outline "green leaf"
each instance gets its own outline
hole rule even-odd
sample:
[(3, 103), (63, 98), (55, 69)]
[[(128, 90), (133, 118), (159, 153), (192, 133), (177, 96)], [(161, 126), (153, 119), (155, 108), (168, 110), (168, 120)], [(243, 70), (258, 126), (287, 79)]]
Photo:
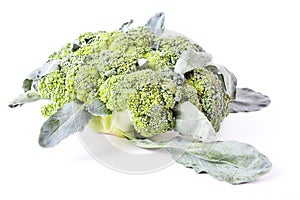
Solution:
[(176, 131), (181, 135), (190, 138), (198, 140), (206, 140), (211, 136), (215, 135), (216, 133), (213, 127), (210, 122), (207, 118), (196, 106), (191, 103), (188, 101), (178, 105), (175, 109), (176, 113), (176, 121), (174, 129)]
[(228, 94), (232, 100), (236, 98), (236, 92), (237, 80), (234, 74), (231, 72), (225, 67), (221, 65), (208, 65), (204, 67), (207, 68), (207, 69), (215, 74), (216, 74), (223, 84), (223, 86)]
[(177, 162), (187, 167), (192, 168), (198, 173), (204, 172), (221, 181), (225, 181), (232, 184), (238, 184), (252, 181), (269, 172), (272, 165), (268, 158), (252, 146), (247, 144), (233, 141), (203, 142), (196, 142), (182, 141), (176, 137), (177, 143), (180, 142), (182, 144), (186, 143), (184, 148), (171, 147), (166, 149)]
[(205, 172), (218, 180), (225, 181), (232, 184), (238, 184), (252, 181), (269, 172), (272, 166), (272, 165), (268, 158), (251, 145), (234, 141), (226, 141), (208, 142), (192, 141), (180, 138), (181, 137), (176, 137), (168, 141), (156, 142), (147, 139), (138, 139), (132, 138), (128, 141), (137, 146), (150, 149), (157, 148), (165, 148), (172, 156), (175, 161), (189, 168), (193, 168), (198, 173)]
[(106, 108), (105, 104), (101, 101), (98, 99), (96, 99), (92, 101), (92, 103), (87, 105), (86, 107), (88, 112), (95, 116), (106, 116), (111, 114), (112, 112)]
[(129, 26), (134, 22), (132, 19), (130, 21), (123, 23), (121, 27), (118, 29), (124, 32), (128, 30)]
[(27, 80), (26, 78), (23, 82), (23, 86), (22, 87), (25, 93), (26, 92), (27, 92), (31, 90), (32, 88), (33, 80), (27, 78)]
[(263, 108), (268, 106), (271, 102), (271, 101), (268, 96), (262, 94), (248, 88), (238, 88), (237, 90), (236, 99), (230, 102), (230, 113), (247, 112), (259, 111), (260, 110)]
[(192, 49), (187, 49), (189, 50), (184, 51), (181, 55), (177, 62), (176, 61), (174, 72), (181, 74), (185, 74), (187, 72), (199, 67), (203, 67), (206, 64), (211, 61), (212, 57), (211, 55), (205, 52), (197, 52)]
[(34, 83), (35, 83), (39, 80), (44, 76), (51, 73), (52, 72), (58, 68), (61, 63), (61, 61), (59, 60), (53, 60), (55, 61), (50, 61), (46, 62), (43, 66), (37, 69), (36, 69), (29, 74), (27, 78), (23, 81), (23, 86), (24, 92), (31, 91), (29, 90), (35, 89), (36, 91), (36, 88), (33, 88)]
[(163, 34), (164, 30), (164, 23), (165, 17), (164, 13), (160, 12), (158, 13), (157, 13), (152, 17), (149, 19), (145, 25), (146, 28), (152, 32), (157, 36), (161, 36)]
[(21, 106), (26, 103), (34, 102), (39, 100), (42, 99), (37, 92), (33, 91), (28, 91), (30, 92), (23, 93), (18, 96), (13, 100), (10, 102), (8, 106), (12, 108), (19, 106)]
[(140, 60), (139, 58), (137, 64), (138, 62), (138, 69), (146, 69), (147, 68), (149, 64), (149, 60), (144, 58), (140, 58)]
[(61, 63), (61, 61), (59, 60), (52, 60), (54, 61), (49, 61), (47, 62), (41, 67), (33, 71), (29, 74), (28, 79), (35, 81), (38, 80), (44, 76), (51, 73), (52, 72), (57, 69), (58, 69), (58, 68)]
[(76, 102), (71, 102), (66, 104), (61, 108), (45, 122), (41, 128), (39, 139), (40, 146), (45, 147), (52, 147), (58, 144), (64, 139), (70, 135), (76, 132), (82, 131), (92, 116), (85, 108), (83, 105)]

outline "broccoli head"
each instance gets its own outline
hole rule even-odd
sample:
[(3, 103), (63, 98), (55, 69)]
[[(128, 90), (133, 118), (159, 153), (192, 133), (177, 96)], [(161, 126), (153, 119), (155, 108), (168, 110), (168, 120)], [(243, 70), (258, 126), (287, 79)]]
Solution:
[(223, 88), (221, 82), (216, 75), (206, 69), (202, 67), (194, 70), (185, 74), (185, 76), (187, 83), (194, 87), (197, 91), (198, 97), (200, 101), (200, 105), (199, 109), (204, 113), (214, 127), (217, 132), (220, 128), (220, 124), (223, 120), (229, 113), (229, 106), (230, 98)]
[(163, 58), (168, 58), (170, 65), (175, 65), (175, 64), (183, 52), (189, 49), (192, 49), (198, 52), (202, 51), (202, 48), (197, 45), (188, 39), (182, 36), (171, 36), (169, 37), (160, 37), (156, 38), (155, 43), (157, 46), (157, 51), (161, 53)]
[(117, 51), (105, 50), (99, 53), (99, 55), (94, 58), (91, 62), (92, 64), (97, 66), (100, 73), (104, 75), (105, 77), (109, 77), (115, 75), (120, 75), (130, 73), (136, 71), (137, 69), (138, 54), (133, 52), (131, 53), (122, 53), (121, 51)]
[(85, 66), (80, 66), (76, 74), (75, 79), (74, 85), (75, 87), (75, 97), (79, 100), (83, 101), (84, 102), (91, 102), (96, 96), (96, 94), (98, 86), (99, 73), (97, 69), (97, 68), (94, 67), (89, 65), (83, 65)]
[(148, 137), (165, 132), (172, 129), (175, 124), (175, 118), (172, 110), (177, 102), (176, 95), (178, 92), (178, 87), (182, 82), (176, 73), (169, 69), (154, 71), (149, 69), (137, 71), (123, 76), (114, 76), (108, 79), (105, 83), (100, 86), (99, 91), (100, 98), (106, 105), (108, 109), (120, 112), (127, 109), (131, 112), (136, 131), (143, 136)]
[(80, 57), (97, 55), (103, 50), (105, 50), (109, 49), (114, 40), (123, 32), (119, 31), (116, 31), (110, 32), (98, 31), (100, 32), (83, 34), (77, 39), (79, 40), (79, 44), (78, 48), (74, 53), (75, 55)]
[(72, 99), (72, 95), (69, 95), (67, 90), (65, 86), (66, 74), (64, 73), (60, 70), (56, 70), (44, 77), (39, 81), (38, 88), (39, 93), (42, 98), (49, 99), (53, 102), (49, 104), (42, 107), (41, 111), (44, 116), (48, 117), (55, 113), (57, 109), (58, 109), (68, 102)]
[(134, 29), (129, 29), (129, 30), (120, 34), (115, 38), (110, 47), (110, 50), (116, 50), (129, 53), (133, 51), (133, 52), (137, 52), (140, 54), (144, 54), (149, 51), (150, 51), (152, 46), (155, 35), (145, 27), (138, 27)]
[[(198, 68), (182, 76), (174, 72), (174, 66), (183, 52), (189, 49), (199, 52), (204, 51), (187, 38), (180, 36), (168, 36), (158, 37), (143, 26), (123, 32), (119, 30), (108, 33), (103, 31), (95, 32), (89, 32), (82, 34), (76, 39), (74, 44), (69, 43), (48, 58), (52, 60), (60, 60), (61, 64), (58, 69), (40, 79), (38, 86), (38, 90), (42, 98), (50, 99), (52, 102), (42, 108), (43, 115), (49, 117), (65, 104), (76, 99), (87, 104), (91, 103), (93, 99), (98, 98), (104, 103), (107, 109), (116, 112), (121, 112), (129, 110), (137, 132), (145, 138), (171, 130), (175, 124), (175, 118), (173, 110), (176, 105), (185, 101), (189, 101), (201, 110), (211, 122), (215, 129), (218, 130), (221, 122), (228, 113), (229, 96), (223, 91), (221, 83), (214, 74), (203, 68)], [(141, 59), (144, 64), (140, 64)]]

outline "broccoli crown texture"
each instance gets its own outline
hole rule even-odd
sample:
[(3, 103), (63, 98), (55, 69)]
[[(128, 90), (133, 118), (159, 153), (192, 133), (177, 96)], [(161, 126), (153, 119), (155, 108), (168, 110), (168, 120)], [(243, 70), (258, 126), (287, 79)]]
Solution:
[(129, 109), (133, 115), (133, 119), (136, 130), (142, 135), (147, 137), (162, 133), (172, 129), (174, 125), (175, 121), (172, 111), (177, 101), (176, 99), (176, 95), (179, 91), (179, 86), (182, 82), (176, 73), (166, 68), (166, 69), (155, 71), (149, 69), (137, 71), (123, 76), (114, 76), (110, 78), (103, 84), (99, 87), (99, 94), (100, 98), (106, 105), (108, 109), (115, 110), (119, 112)]
[(175, 124), (174, 106), (188, 100), (201, 110), (211, 122), (215, 129), (218, 130), (221, 122), (228, 113), (229, 96), (223, 91), (221, 83), (215, 75), (202, 67), (189, 72), (183, 76), (174, 72), (174, 66), (182, 53), (190, 48), (201, 53), (201, 48), (183, 36), (171, 36), (157, 37), (145, 27), (139, 27), (125, 31), (100, 32), (89, 32), (82, 34), (72, 43), (68, 43), (58, 51), (49, 56), (49, 61), (58, 60), (62, 61), (57, 69), (41, 78), (38, 84), (38, 91), (41, 97), (51, 100), (51, 103), (42, 107), (42, 115), (49, 117), (65, 104), (74, 100), (78, 100), (86, 104), (91, 103), (93, 99), (98, 98), (104, 103), (107, 109), (117, 112), (129, 111), (136, 131), (144, 137), (150, 137), (173, 129)]
[(77, 99), (82, 101), (85, 102), (90, 102), (96, 95), (96, 93), (98, 85), (99, 74), (97, 68), (94, 67), (89, 65), (80, 66), (76, 74), (75, 79), (74, 85), (75, 87), (75, 95)]
[(118, 35), (112, 43), (110, 47), (111, 50), (116, 50), (124, 52), (138, 52), (139, 54), (143, 54), (151, 50), (151, 48), (155, 35), (145, 27), (139, 27), (137, 28), (128, 30), (127, 32), (122, 33)]
[(197, 91), (198, 97), (200, 101), (200, 109), (206, 116), (210, 121), (217, 132), (220, 128), (220, 124), (223, 120), (229, 113), (229, 105), (230, 97), (223, 90), (221, 82), (213, 73), (204, 68), (197, 68), (190, 72), (185, 75), (187, 83), (194, 87)]

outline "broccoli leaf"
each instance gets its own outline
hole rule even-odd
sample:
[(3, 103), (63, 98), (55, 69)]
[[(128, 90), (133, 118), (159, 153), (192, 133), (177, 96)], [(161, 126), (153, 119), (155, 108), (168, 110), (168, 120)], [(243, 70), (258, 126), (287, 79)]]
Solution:
[(181, 55), (177, 62), (176, 61), (174, 72), (181, 74), (185, 74), (185, 73), (194, 69), (198, 67), (202, 67), (206, 64), (211, 61), (212, 57), (211, 55), (205, 52), (197, 52), (192, 49), (187, 49), (189, 50), (184, 51)]
[(176, 124), (174, 128), (174, 130), (178, 132), (180, 135), (189, 137), (190, 138), (198, 140), (206, 140), (211, 136), (215, 135), (216, 133), (210, 122), (207, 118), (196, 106), (191, 103), (188, 101), (178, 105), (175, 110), (176, 110)]
[(156, 148), (165, 148), (172, 156), (175, 161), (189, 168), (193, 168), (198, 173), (205, 172), (219, 180), (228, 182), (232, 184), (238, 184), (252, 181), (270, 171), (272, 165), (268, 158), (252, 146), (247, 144), (234, 141), (203, 142), (186, 140), (179, 137), (177, 137), (165, 142), (155, 142), (148, 139), (136, 139), (132, 138), (128, 140), (133, 144), (140, 147), (149, 149)]
[(255, 91), (248, 88), (238, 88), (237, 91), (236, 95), (236, 99), (230, 102), (230, 113), (247, 112), (258, 111), (265, 107), (266, 107), (270, 104), (271, 100), (270, 101), (269, 97)]
[(18, 106), (22, 106), (23, 104), (37, 101), (41, 99), (42, 99), (37, 92), (33, 91), (27, 91), (29, 92), (23, 93), (18, 96), (13, 100), (9, 103), (9, 107), (13, 108)]
[(138, 63), (139, 69), (143, 69), (147, 68), (149, 64), (149, 60), (144, 58), (140, 58), (139, 60), (138, 58)]
[(98, 99), (96, 99), (92, 101), (92, 103), (87, 105), (86, 107), (88, 112), (95, 116), (103, 116), (110, 115), (112, 112), (106, 108), (105, 104), (101, 101)]
[(222, 82), (225, 89), (232, 100), (236, 98), (236, 92), (237, 80), (234, 74), (231, 72), (225, 67), (221, 65), (208, 65), (204, 67), (218, 76), (218, 77), (221, 81)]
[(59, 60), (53, 60), (55, 61), (50, 61), (46, 62), (43, 66), (37, 69), (36, 69), (29, 74), (27, 78), (23, 81), (23, 86), (24, 92), (26, 92), (32, 89), (32, 87), (33, 83), (37, 81), (43, 77), (44, 76), (51, 73), (52, 72), (57, 69), (58, 69), (58, 67), (61, 63), (61, 61)]
[(164, 30), (164, 23), (165, 17), (164, 13), (160, 12), (158, 13), (157, 13), (152, 17), (151, 17), (145, 25), (146, 28), (152, 32), (157, 36), (161, 36), (163, 34)]
[(124, 32), (127, 30), (128, 30), (129, 26), (134, 22), (132, 19), (130, 21), (123, 23), (121, 27), (118, 29)]
[(45, 122), (41, 128), (39, 139), (40, 146), (45, 147), (52, 147), (60, 143), (64, 139), (75, 132), (82, 131), (92, 116), (85, 108), (82, 104), (75, 102), (71, 102), (66, 104), (61, 108)]
[[(252, 181), (270, 171), (272, 165), (268, 158), (252, 146), (247, 144), (233, 141), (201, 142), (182, 141), (181, 139), (175, 138), (175, 143), (187, 143), (183, 148), (169, 147), (167, 150), (177, 162), (187, 167), (194, 169), (196, 173), (206, 172), (213, 177), (219, 180), (228, 182), (232, 184), (238, 184)], [(174, 144), (174, 138), (172, 142)]]
[(27, 92), (31, 90), (32, 88), (33, 80), (26, 78), (23, 82), (23, 86), (22, 87), (25, 93), (26, 92)]
[(44, 76), (51, 73), (52, 72), (57, 69), (58, 69), (58, 67), (61, 63), (61, 61), (59, 60), (53, 60), (55, 61), (50, 61), (46, 62), (43, 66), (33, 71), (29, 74), (28, 79), (35, 81), (38, 80)]

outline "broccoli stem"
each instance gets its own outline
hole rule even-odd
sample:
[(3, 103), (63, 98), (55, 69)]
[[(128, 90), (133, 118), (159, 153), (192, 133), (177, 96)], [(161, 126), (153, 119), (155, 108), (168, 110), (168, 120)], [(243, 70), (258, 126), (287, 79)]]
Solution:
[(93, 116), (88, 125), (93, 131), (117, 136), (123, 138), (131, 139), (136, 138), (135, 135), (136, 134), (133, 123), (128, 114), (126, 110), (125, 112), (120, 113), (118, 112), (114, 112), (110, 115), (104, 116)]

